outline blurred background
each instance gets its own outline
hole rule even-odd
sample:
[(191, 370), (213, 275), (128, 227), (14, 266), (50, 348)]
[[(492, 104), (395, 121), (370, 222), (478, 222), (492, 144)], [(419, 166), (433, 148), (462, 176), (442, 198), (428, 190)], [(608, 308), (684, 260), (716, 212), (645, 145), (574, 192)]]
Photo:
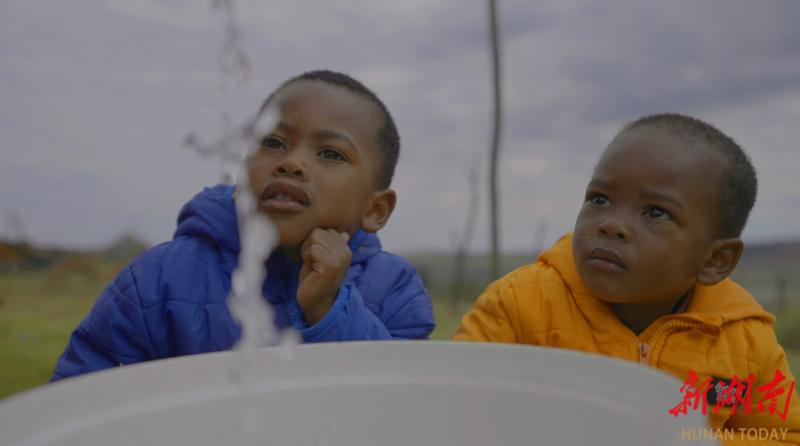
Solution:
[[(189, 133), (209, 142), (250, 118), (267, 95), (285, 79), (311, 69), (325, 68), (349, 73), (375, 91), (392, 112), (403, 140), (393, 187), (399, 195), (398, 207), (381, 236), (385, 249), (407, 256), (419, 269), (434, 297), (438, 322), (434, 338), (447, 339), (463, 314), (491, 279), (488, 259), (489, 241), (487, 189), (488, 151), (491, 135), (491, 89), (487, 2), (448, 0), (361, 1), (219, 0), (56, 1), (2, 0), (0, 10), (0, 398), (46, 381), (72, 330), (113, 275), (138, 252), (171, 237), (179, 207), (203, 187), (220, 182), (222, 170), (215, 160), (199, 157), (182, 143)], [(591, 171), (602, 150), (624, 123), (645, 114), (669, 111), (691, 114), (712, 123), (737, 140), (751, 156), (760, 180), (759, 196), (744, 236), (748, 250), (735, 276), (778, 317), (777, 331), (797, 374), (800, 356), (800, 192), (796, 179), (800, 110), (800, 1), (684, 0), (667, 2), (554, 0), (537, 2), (502, 0), (498, 3), (504, 107), (500, 164), (502, 271), (530, 262), (573, 225)]]

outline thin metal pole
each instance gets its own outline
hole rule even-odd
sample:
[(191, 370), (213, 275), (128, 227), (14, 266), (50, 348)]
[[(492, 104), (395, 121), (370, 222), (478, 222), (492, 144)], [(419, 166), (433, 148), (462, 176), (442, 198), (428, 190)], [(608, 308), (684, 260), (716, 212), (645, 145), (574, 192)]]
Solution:
[(497, 9), (496, 0), (489, 0), (489, 10), (492, 63), (492, 75), (494, 103), (493, 118), (493, 127), (491, 149), (489, 181), (490, 192), (490, 204), (491, 240), (492, 245), (491, 262), (492, 280), (498, 279), (500, 272), (500, 242), (499, 193), (497, 181), (497, 173), (499, 161), (500, 142), (502, 119), (501, 70), (500, 55), (500, 48), (498, 36)]

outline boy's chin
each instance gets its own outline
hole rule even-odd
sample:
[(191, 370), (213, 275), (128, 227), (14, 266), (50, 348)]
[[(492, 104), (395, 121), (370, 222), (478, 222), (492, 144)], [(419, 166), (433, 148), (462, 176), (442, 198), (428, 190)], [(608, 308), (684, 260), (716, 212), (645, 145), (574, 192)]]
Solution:
[(626, 293), (612, 292), (608, 290), (599, 290), (595, 291), (590, 288), (588, 288), (594, 297), (610, 305), (618, 305), (631, 304), (646, 305), (661, 304), (664, 300), (643, 298), (639, 295), (630, 295), (630, 293)]
[(631, 298), (622, 293), (609, 289), (609, 287), (585, 281), (583, 282), (589, 292), (598, 299), (609, 304), (617, 304), (634, 303)]

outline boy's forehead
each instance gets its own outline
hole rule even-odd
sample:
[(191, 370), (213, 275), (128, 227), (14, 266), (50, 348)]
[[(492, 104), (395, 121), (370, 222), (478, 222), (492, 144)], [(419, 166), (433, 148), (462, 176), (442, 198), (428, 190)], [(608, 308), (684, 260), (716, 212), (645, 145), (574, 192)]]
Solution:
[(359, 145), (372, 146), (376, 143), (378, 130), (382, 122), (379, 110), (365, 97), (344, 87), (333, 85), (322, 81), (300, 80), (285, 86), (276, 93), (267, 108), (271, 108), (277, 112), (280, 121), (294, 125), (309, 125), (352, 135), (353, 139), (359, 140)]
[(301, 109), (321, 115), (326, 115), (330, 117), (349, 117), (358, 116), (360, 121), (375, 121), (379, 114), (373, 105), (363, 96), (344, 87), (330, 84), (322, 81), (300, 80), (285, 86), (276, 93), (271, 102), (270, 106), (275, 107), (281, 112), (289, 111), (295, 114), (300, 113)]
[(634, 169), (647, 171), (651, 174), (644, 178), (651, 181), (690, 187), (706, 187), (711, 182), (715, 183), (719, 180), (721, 157), (715, 151), (689, 143), (683, 138), (670, 135), (662, 131), (646, 129), (638, 129), (620, 135), (610, 144), (601, 157), (595, 169), (595, 176)]
[(624, 132), (617, 136), (609, 145), (603, 153), (598, 164), (605, 163), (629, 163), (633, 162), (659, 165), (665, 168), (682, 167), (700, 168), (717, 165), (720, 161), (718, 154), (711, 150), (678, 135), (672, 135), (665, 131), (653, 128), (642, 128)]

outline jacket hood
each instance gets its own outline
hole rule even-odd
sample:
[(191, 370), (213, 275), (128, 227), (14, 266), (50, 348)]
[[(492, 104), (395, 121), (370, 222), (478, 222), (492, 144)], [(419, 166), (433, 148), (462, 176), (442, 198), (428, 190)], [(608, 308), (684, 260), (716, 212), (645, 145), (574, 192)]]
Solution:
[[(219, 249), (234, 254), (238, 254), (240, 249), (238, 222), (233, 194), (236, 186), (228, 185), (218, 185), (213, 187), (207, 188), (200, 192), (184, 205), (179, 214), (174, 238), (185, 236), (198, 237), (212, 240)], [(358, 230), (350, 239), (348, 243), (353, 253), (351, 264), (362, 263), (382, 250), (378, 235)]]
[(204, 238), (212, 240), (219, 249), (237, 254), (240, 249), (235, 203), (232, 197), (235, 187), (230, 185), (218, 185), (210, 188), (205, 188), (184, 205), (178, 215), (177, 228), (174, 234), (174, 238), (185, 236)]
[[(713, 332), (718, 332), (721, 326), (725, 323), (748, 318), (758, 318), (770, 323), (774, 323), (774, 316), (764, 310), (751, 294), (731, 279), (727, 278), (719, 283), (711, 286), (699, 285), (694, 287), (689, 305), (683, 313), (665, 316), (669, 318), (692, 320), (701, 323)], [(554, 246), (540, 255), (539, 260), (555, 269), (570, 289), (578, 304), (582, 306), (590, 305), (596, 308), (600, 306), (609, 307), (606, 303), (595, 297), (583, 284), (574, 262), (572, 247), (572, 233), (568, 233), (560, 238)]]

